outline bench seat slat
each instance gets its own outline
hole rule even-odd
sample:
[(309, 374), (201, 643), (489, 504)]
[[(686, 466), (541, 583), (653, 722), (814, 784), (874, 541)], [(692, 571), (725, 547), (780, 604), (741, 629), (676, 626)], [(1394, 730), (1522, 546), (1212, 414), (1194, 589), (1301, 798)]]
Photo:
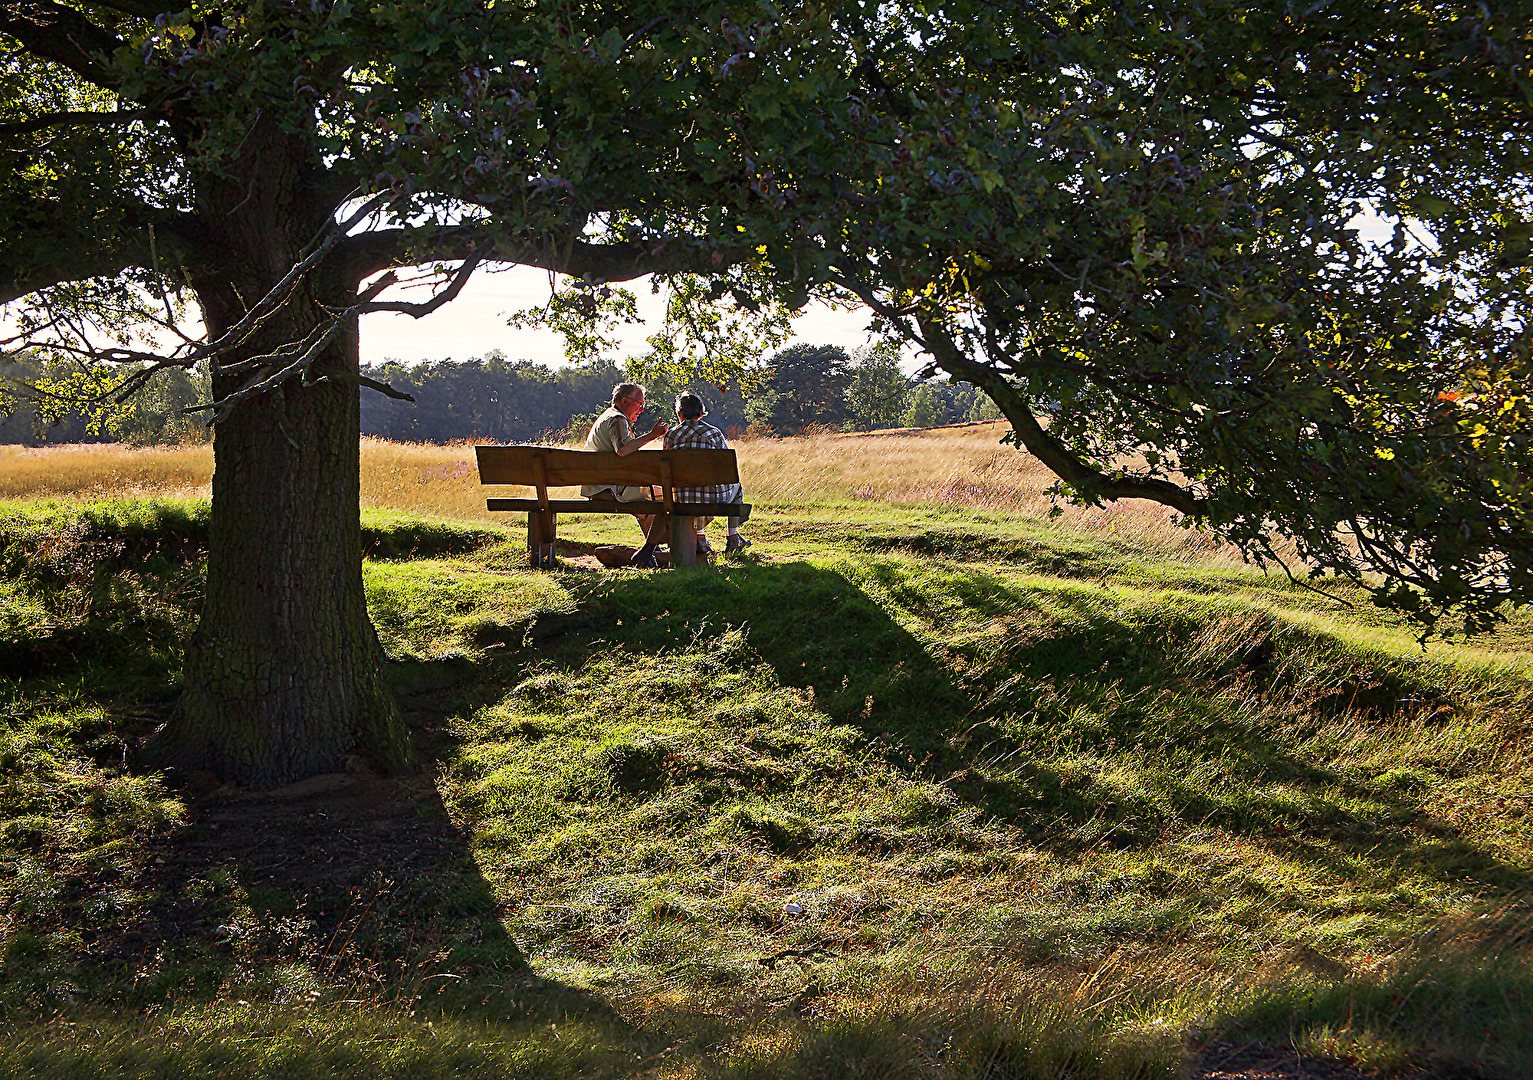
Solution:
[[(662, 508), (656, 503), (625, 503), (612, 500), (550, 499), (547, 508), (552, 513), (630, 514), (646, 508), (651, 513)], [(752, 505), (743, 503), (725, 504), (695, 504), (678, 502), (674, 504), (674, 512), (682, 516), (697, 517), (703, 516), (749, 518)], [(538, 511), (542, 509), (537, 499), (519, 498), (492, 498), (485, 500), (488, 511)]]

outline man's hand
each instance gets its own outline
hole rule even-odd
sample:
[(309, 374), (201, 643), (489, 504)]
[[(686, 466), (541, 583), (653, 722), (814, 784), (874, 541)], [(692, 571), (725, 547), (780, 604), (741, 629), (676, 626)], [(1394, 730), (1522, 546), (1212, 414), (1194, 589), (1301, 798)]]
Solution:
[(669, 429), (665, 421), (660, 421), (645, 435), (639, 436), (616, 450), (617, 454), (621, 457), (625, 457), (639, 450), (656, 439), (665, 435)]

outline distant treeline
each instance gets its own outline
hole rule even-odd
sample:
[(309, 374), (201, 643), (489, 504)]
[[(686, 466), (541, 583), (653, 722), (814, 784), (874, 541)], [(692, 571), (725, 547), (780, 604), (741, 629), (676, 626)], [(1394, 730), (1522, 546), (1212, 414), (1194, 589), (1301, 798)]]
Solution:
[[(399, 441), (441, 442), (481, 438), (510, 443), (550, 439), (573, 429), (576, 435), (609, 403), (613, 385), (626, 377), (622, 368), (610, 361), (553, 368), (527, 361), (512, 361), (496, 350), (481, 358), (410, 364), (394, 361), (363, 368), (363, 375), (415, 397), (414, 403), (363, 390), (362, 433)], [(986, 396), (968, 385), (914, 380), (901, 373), (896, 355), (869, 351), (854, 358), (838, 346), (794, 345), (769, 358), (766, 376), (747, 394), (736, 384), (648, 385), (649, 411), (639, 419), (640, 427), (671, 416), (672, 398), (684, 388), (700, 394), (708, 405), (709, 421), (727, 432), (756, 431), (787, 435), (814, 427), (847, 430), (930, 426), (997, 417), (1000, 413)]]
[[(414, 397), (413, 402), (390, 397), (366, 387), (360, 393), (362, 433), (396, 441), (433, 442), (480, 439), (508, 442), (541, 441), (573, 431), (576, 437), (609, 402), (612, 386), (626, 378), (623, 368), (609, 360), (555, 368), (525, 360), (512, 361), (497, 349), (483, 357), (408, 364), (394, 360), (362, 367), (362, 375)], [(998, 417), (998, 409), (981, 393), (968, 385), (910, 379), (901, 372), (896, 353), (872, 349), (853, 356), (837, 346), (799, 344), (780, 351), (767, 359), (765, 373), (747, 393), (737, 384), (648, 385), (651, 408), (640, 420), (640, 427), (670, 416), (673, 396), (685, 388), (701, 394), (708, 405), (710, 422), (733, 434), (749, 431), (787, 435), (810, 429), (865, 430), (894, 427), (922, 427)], [(22, 357), (0, 368), (0, 442), (35, 445), (83, 442), (173, 443), (206, 439), (205, 414), (182, 411), (208, 400), (206, 375), (176, 370), (161, 373), (142, 393), (119, 407), (59, 408), (49, 393), (88, 376), (76, 368)]]
[(496, 350), (484, 357), (408, 364), (392, 360), (376, 366), (364, 366), (361, 374), (412, 396), (415, 402), (398, 400), (364, 388), (361, 395), (361, 425), (363, 434), (399, 441), (436, 442), (471, 439), (517, 442), (540, 440), (562, 434), (576, 418), (593, 417), (609, 404), (612, 386), (626, 378), (622, 368), (609, 360), (554, 368), (526, 360), (512, 361)]
[(104, 392), (132, 372), (132, 366), (87, 369), (75, 364), (49, 363), (29, 355), (7, 358), (0, 365), (0, 444), (34, 445), (105, 442), (149, 445), (204, 441), (210, 437), (206, 424), (206, 413), (187, 413), (186, 409), (208, 401), (209, 381), (204, 372), (172, 369), (161, 372), (141, 391), (120, 405), (109, 398), (93, 408), (70, 407), (62, 401), (82, 391)]

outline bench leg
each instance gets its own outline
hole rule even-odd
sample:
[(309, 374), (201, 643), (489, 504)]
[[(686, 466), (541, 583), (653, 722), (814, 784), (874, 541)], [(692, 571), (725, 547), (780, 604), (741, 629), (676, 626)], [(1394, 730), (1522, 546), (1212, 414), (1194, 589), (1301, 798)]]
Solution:
[(528, 512), (528, 541), (530, 565), (534, 568), (552, 568), (555, 564), (554, 555), (556, 536), (556, 515), (551, 513)]
[(696, 564), (696, 535), (691, 526), (691, 518), (681, 514), (672, 514), (670, 522), (670, 563), (672, 567), (688, 566)]

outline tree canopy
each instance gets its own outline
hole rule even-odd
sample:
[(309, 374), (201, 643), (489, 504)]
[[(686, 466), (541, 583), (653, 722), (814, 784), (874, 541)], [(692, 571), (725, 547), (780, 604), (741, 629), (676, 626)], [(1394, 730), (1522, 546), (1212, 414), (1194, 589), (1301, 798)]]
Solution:
[[(1288, 537), (1316, 576), (1331, 572), (1366, 584), (1379, 602), (1431, 626), (1452, 610), (1470, 631), (1488, 625), (1502, 604), (1527, 600), (1533, 565), (1528, 313), (1533, 207), (1526, 178), (1533, 145), (1532, 22), (1526, 3), (1383, 8), (1354, 5), (956, 5), (887, 8), (863, 58), (866, 90), (858, 96), (852, 145), (838, 160), (835, 211), (800, 198), (761, 210), (798, 242), (790, 279), (812, 275), (865, 301), (893, 336), (919, 344), (936, 368), (983, 388), (1012, 420), (1016, 440), (1057, 473), (1065, 491), (1088, 502), (1127, 497), (1156, 499), (1221, 532), (1258, 560), (1276, 559), (1275, 537)], [(1395, 223), (1391, 242), (1366, 245), (1353, 223), (1366, 210)], [(778, 185), (804, 192), (817, 176), (800, 161), (771, 162)]]
[[(731, 219), (757, 177), (741, 160), (740, 118), (751, 116), (749, 141), (766, 154), (830, 144), (834, 136), (810, 110), (845, 93), (845, 65), (821, 64), (828, 24), (822, 12), (781, 17), (755, 4), (618, 4), (556, 9), (456, 0), (356, 6), (347, 0), (166, 4), (153, 0), (8, 0), (0, 5), (0, 35), (7, 45), (0, 110), (0, 300), (13, 301), (11, 348), (37, 348), (56, 358), (132, 365), (114, 392), (129, 393), (165, 367), (208, 368), (217, 430), (206, 608), (188, 649), (182, 700), (161, 741), (172, 761), (264, 785), (339, 766), (359, 746), (388, 768), (408, 757), (408, 740), (386, 686), (361, 587), (357, 448), (359, 383), (397, 394), (358, 371), (357, 317), (373, 310), (426, 314), (454, 298), (469, 275), (488, 260), (532, 264), (571, 275), (579, 287), (567, 307), (579, 314), (609, 291), (604, 284), (650, 272), (701, 271), (725, 276), (722, 286), (680, 284), (678, 296), (699, 295), (686, 337), (710, 343), (697, 359), (726, 364), (753, 319), (770, 333), (775, 315), (747, 301), (736, 315), (708, 303), (761, 274), (761, 255)], [(427, 294), (396, 300), (384, 294), (406, 268), (425, 266)], [(677, 336), (662, 354), (678, 362), (695, 355)], [(203, 330), (188, 333), (184, 316), (195, 309)], [(80, 372), (82, 393), (96, 389), (95, 376)]]
[[(1288, 539), (1314, 579), (1332, 574), (1367, 585), (1377, 603), (1409, 615), (1430, 632), (1451, 611), (1469, 632), (1489, 627), (1504, 604), (1525, 602), (1533, 572), (1528, 388), (1533, 93), (1528, 4), (1452, 4), (1404, 10), (1342, 6), (957, 3), (825, 8), (819, 57), (854, 83), (846, 95), (807, 99), (805, 138), (743, 154), (756, 197), (732, 206), (732, 226), (757, 244), (779, 299), (791, 307), (810, 294), (867, 304), (893, 342), (917, 345), (936, 369), (983, 389), (1012, 421), (1015, 440), (1057, 473), (1062, 491), (1087, 503), (1135, 496), (1160, 501), (1268, 563)], [(1365, 243), (1356, 222), (1371, 215), (1395, 228), (1387, 243)], [(739, 294), (738, 283), (718, 272), (712, 292)], [(739, 119), (737, 146), (749, 145), (749, 118)]]

